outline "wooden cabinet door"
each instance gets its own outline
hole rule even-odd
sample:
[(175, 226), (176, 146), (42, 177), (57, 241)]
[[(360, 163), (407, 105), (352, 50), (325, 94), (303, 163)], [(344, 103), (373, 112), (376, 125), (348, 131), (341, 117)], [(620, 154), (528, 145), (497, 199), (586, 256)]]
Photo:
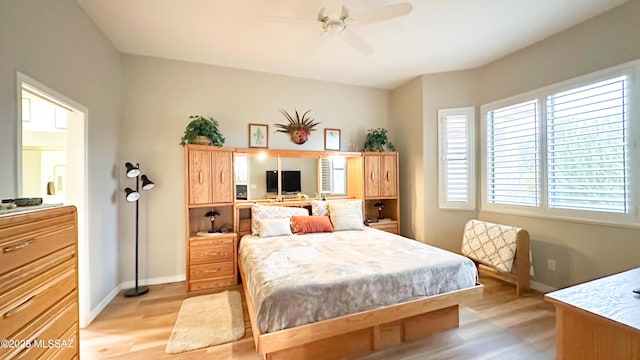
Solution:
[(234, 198), (233, 179), (233, 167), (232, 152), (213, 151), (212, 155), (213, 171), (212, 175), (213, 197), (213, 202), (218, 203), (232, 203)]
[(189, 204), (194, 205), (211, 203), (213, 199), (211, 180), (211, 153), (208, 151), (193, 150), (189, 152)]
[(397, 197), (397, 156), (393, 155), (385, 155), (381, 156), (380, 167), (380, 196), (387, 197)]
[(365, 197), (376, 197), (380, 196), (380, 156), (368, 156), (368, 155), (364, 157), (364, 169), (365, 175), (364, 183), (365, 189)]

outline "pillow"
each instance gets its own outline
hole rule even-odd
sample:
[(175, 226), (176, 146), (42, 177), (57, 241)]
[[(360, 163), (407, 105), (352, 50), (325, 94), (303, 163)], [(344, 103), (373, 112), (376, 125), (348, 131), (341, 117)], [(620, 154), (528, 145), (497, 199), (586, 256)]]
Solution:
[(334, 228), (334, 231), (353, 230), (364, 230), (364, 226), (362, 214), (362, 205), (361, 201), (349, 201), (345, 202), (329, 202), (329, 210), (330, 218)]
[(266, 219), (258, 220), (259, 235), (261, 238), (268, 237), (286, 235), (292, 235), (289, 218), (282, 218), (280, 219)]
[(292, 216), (308, 216), (308, 210), (304, 208), (291, 207), (279, 206), (266, 206), (255, 203), (252, 207), (251, 214), (252, 218), (251, 222), (252, 234), (255, 235), (259, 235), (258, 220), (267, 219), (279, 219), (286, 218), (288, 219)]
[(329, 214), (328, 205), (328, 201), (312, 200), (311, 203), (311, 211), (312, 216), (328, 216)]
[(291, 219), (296, 234), (316, 233), (325, 232), (333, 232), (333, 228), (331, 224), (330, 220), (328, 216), (292, 216)]

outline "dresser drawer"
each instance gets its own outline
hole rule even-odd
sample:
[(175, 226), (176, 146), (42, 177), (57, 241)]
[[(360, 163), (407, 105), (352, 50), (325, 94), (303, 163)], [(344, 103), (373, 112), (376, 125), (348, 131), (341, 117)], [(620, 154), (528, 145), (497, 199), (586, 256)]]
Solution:
[(227, 261), (225, 262), (221, 262), (206, 264), (198, 265), (194, 265), (190, 266), (190, 280), (198, 280), (218, 277), (232, 275), (234, 274), (234, 261)]
[(54, 218), (37, 221), (31, 223), (18, 225), (11, 228), (0, 229), (0, 275), (29, 263), (59, 249), (72, 245), (76, 243), (75, 214), (70, 214)]
[(233, 260), (234, 254), (233, 242), (227, 244), (217, 244), (201, 246), (190, 246), (190, 263), (193, 264), (207, 263), (211, 262), (227, 260)]
[(0, 295), (0, 339), (7, 339), (12, 334), (71, 292), (76, 288), (76, 278), (75, 259), (65, 262), (7, 292)]
[(79, 344), (77, 336), (77, 330), (75, 325), (67, 330), (64, 334), (56, 338), (60, 340), (54, 347), (45, 353), (37, 360), (47, 360), (52, 359), (58, 360), (77, 359), (78, 355), (79, 348)]
[(225, 286), (237, 285), (237, 276), (227, 276), (225, 277), (194, 281), (189, 281), (189, 291), (193, 291), (209, 289), (217, 288)]
[(76, 255), (76, 251), (75, 246), (72, 245), (57, 251), (51, 254), (4, 274), (0, 275), (0, 295), (14, 288), (36, 276), (41, 274), (70, 259), (75, 259)]
[(388, 232), (396, 234), (399, 234), (398, 223), (397, 221), (387, 221), (389, 222), (368, 223), (369, 227)]
[[(32, 344), (30, 348), (0, 348), (0, 358), (37, 358), (43, 354), (47, 349), (41, 345), (49, 345), (48, 340), (60, 340), (65, 339), (64, 335), (70, 329), (77, 331), (77, 319), (78, 307), (77, 302), (73, 294), (69, 294), (59, 302), (55, 304), (32, 322), (22, 329), (7, 338), (9, 340), (23, 340), (28, 341)], [(64, 343), (64, 345), (71, 345), (77, 350), (78, 344), (74, 341)]]

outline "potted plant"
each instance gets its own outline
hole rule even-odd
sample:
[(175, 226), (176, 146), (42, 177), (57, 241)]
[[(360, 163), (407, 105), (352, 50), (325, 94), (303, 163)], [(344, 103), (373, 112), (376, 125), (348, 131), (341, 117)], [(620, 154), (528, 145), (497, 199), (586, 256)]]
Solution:
[(363, 151), (381, 152), (388, 151), (396, 151), (395, 147), (388, 139), (387, 130), (382, 128), (378, 128), (376, 129), (369, 129), (366, 137), (364, 146), (363, 147)]
[(189, 116), (190, 122), (185, 129), (184, 134), (181, 139), (180, 145), (192, 144), (196, 144), (220, 146), (224, 144), (225, 139), (224, 137), (218, 128), (218, 122), (212, 118), (208, 118), (198, 115), (192, 115), (194, 116)]

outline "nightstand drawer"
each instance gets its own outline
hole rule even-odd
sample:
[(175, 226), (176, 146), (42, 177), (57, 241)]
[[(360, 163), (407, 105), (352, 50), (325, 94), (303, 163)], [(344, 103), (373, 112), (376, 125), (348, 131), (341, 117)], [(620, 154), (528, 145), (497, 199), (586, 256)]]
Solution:
[(227, 261), (225, 262), (221, 262), (199, 265), (192, 265), (190, 268), (190, 280), (199, 280), (218, 277), (225, 276), (234, 275), (234, 261)]
[(231, 261), (233, 260), (234, 254), (233, 242), (228, 244), (199, 246), (194, 246), (190, 247), (190, 258), (191, 264), (196, 264), (207, 263), (226, 260)]
[(211, 289), (227, 286), (236, 285), (237, 283), (237, 277), (233, 276), (227, 276), (225, 277), (217, 278), (209, 280), (209, 279), (194, 281), (190, 281), (189, 286), (190, 290), (188, 291), (193, 291)]

